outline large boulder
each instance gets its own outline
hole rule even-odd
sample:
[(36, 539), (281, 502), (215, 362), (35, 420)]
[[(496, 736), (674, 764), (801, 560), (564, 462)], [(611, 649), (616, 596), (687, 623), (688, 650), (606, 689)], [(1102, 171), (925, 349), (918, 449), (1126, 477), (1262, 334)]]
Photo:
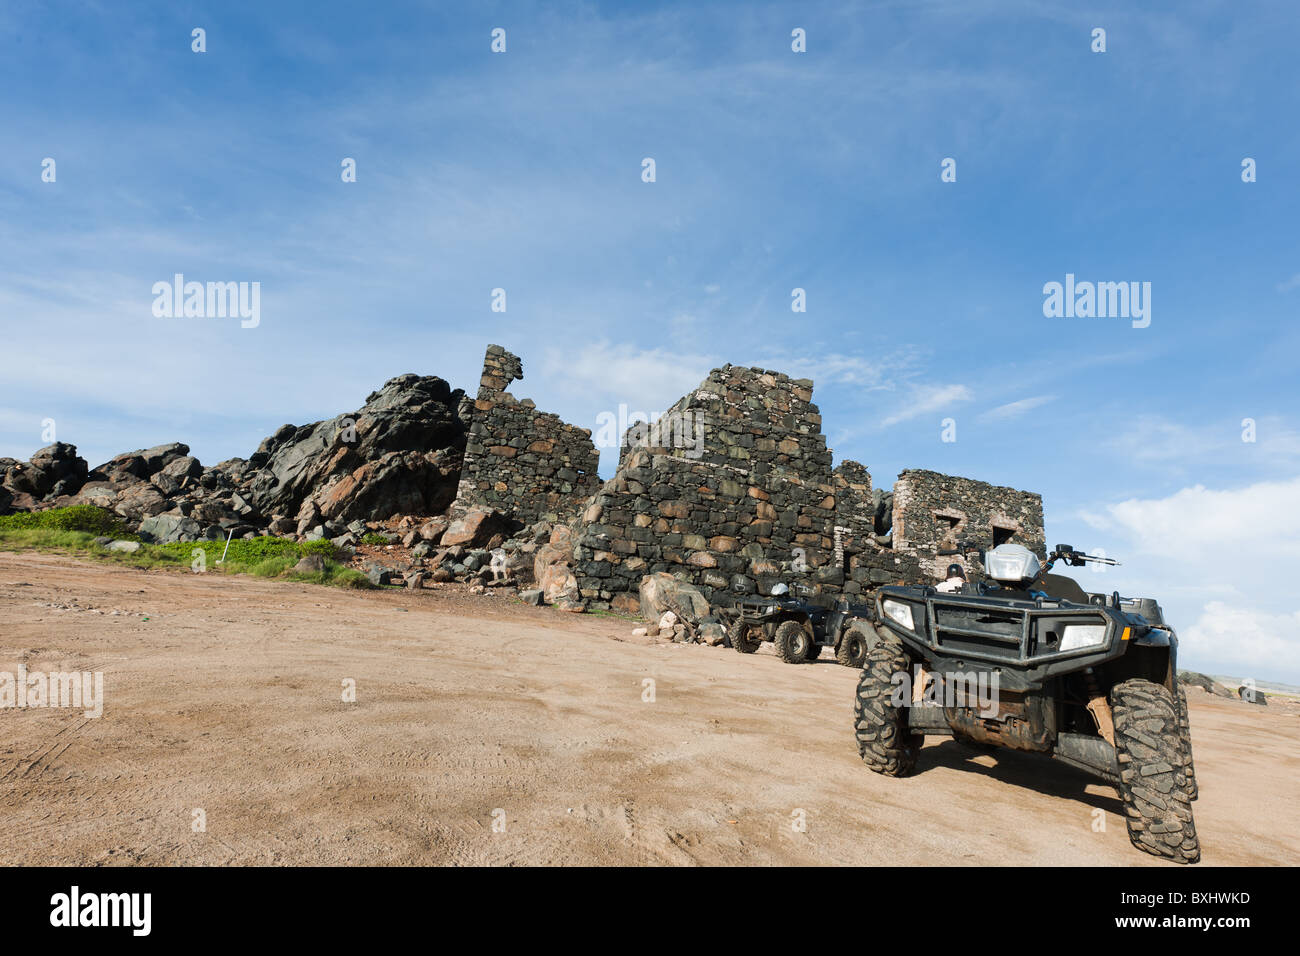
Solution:
[(136, 523), (147, 517), (159, 514), (167, 510), (169, 506), (167, 500), (160, 490), (147, 481), (138, 481), (122, 490), (112, 505), (113, 510), (131, 523)]
[(642, 615), (649, 619), (658, 617), (666, 611), (672, 611), (677, 617), (693, 626), (697, 625), (711, 614), (710, 605), (701, 591), (689, 583), (677, 578), (666, 572), (656, 572), (642, 578), (639, 589), (639, 604)]
[(440, 543), (444, 546), (461, 545), (468, 548), (482, 548), (488, 546), (494, 537), (508, 535), (510, 528), (510, 521), (503, 513), (493, 510), (473, 509), (452, 521), (442, 536)]
[(147, 542), (156, 543), (168, 543), (178, 541), (191, 541), (199, 539), (203, 530), (197, 521), (183, 515), (171, 513), (166, 513), (147, 517), (141, 521), (138, 531), (139, 536)]
[(537, 582), (547, 604), (562, 605), (579, 602), (580, 598), (578, 582), (571, 568), (561, 564), (552, 564), (546, 568)]
[(153, 475), (161, 471), (176, 460), (189, 456), (189, 447), (182, 442), (171, 442), (145, 449), (122, 453), (95, 468), (90, 474), (90, 480), (107, 481), (124, 484), (136, 481), (146, 481)]
[(389, 380), (380, 391), (370, 394), (361, 410), (305, 426), (284, 425), (265, 440), (241, 470), (251, 475), (249, 504), (261, 514), (298, 515), (310, 501), (323, 517), (344, 524), (354, 519), (381, 520), (397, 514), (438, 514), (445, 511), (455, 497), (465, 441), (465, 425), (456, 413), (463, 391), (453, 389), (441, 378), (408, 374)]
[(86, 461), (78, 456), (75, 445), (60, 442), (56, 442), (33, 453), (31, 464), (35, 470), (39, 471), (48, 485), (43, 492), (43, 496), (55, 497), (75, 494), (87, 480), (88, 470)]
[(198, 459), (188, 454), (174, 458), (161, 468), (157, 474), (166, 476), (179, 482), (188, 477), (199, 478), (204, 470)]
[[(572, 550), (548, 543), (539, 548), (533, 558), (533, 579), (540, 583), (545, 577), (549, 568), (556, 565), (570, 567), (573, 559)], [(521, 557), (521, 561), (527, 559)]]

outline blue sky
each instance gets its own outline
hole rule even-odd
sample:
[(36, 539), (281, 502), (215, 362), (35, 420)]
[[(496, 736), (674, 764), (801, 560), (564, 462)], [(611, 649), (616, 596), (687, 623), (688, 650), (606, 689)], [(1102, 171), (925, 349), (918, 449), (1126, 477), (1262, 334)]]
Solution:
[[(485, 344), (497, 341), (523, 357), (526, 377), (512, 391), (589, 428), (603, 410), (662, 410), (725, 361), (812, 376), (836, 459), (857, 458), (885, 485), (904, 467), (935, 468), (1043, 493), (1050, 539), (1105, 551), (1125, 562), (1096, 585), (1160, 597), (1183, 632), (1186, 665), (1300, 684), (1300, 627), (1291, 568), (1300, 557), (1300, 439), (1296, 378), (1300, 294), (1298, 90), (1299, 9), (1290, 3), (1065, 4), (979, 0), (846, 4), (648, 4), (16, 3), (0, 7), (0, 294), (5, 360), (0, 368), (0, 455), (26, 458), (40, 445), (43, 418), (95, 464), (122, 450), (183, 439), (205, 463), (248, 454), (275, 428), (353, 409), (388, 378), (410, 370), (474, 387)], [(196, 281), (260, 281), (262, 321), (154, 318), (151, 287), (179, 272)], [(1151, 325), (1139, 330), (1122, 318), (1045, 318), (1043, 285), (1069, 273), (1082, 280), (1151, 282)], [(357, 159), (357, 183), (340, 182), (342, 158)], [(490, 312), (491, 289), (507, 290), (507, 313)], [(792, 288), (806, 289), (807, 313), (790, 311)], [(1258, 182), (1241, 182), (1242, 158), (1256, 159)], [(943, 158), (957, 160), (957, 182), (939, 181)], [(489, 51), (494, 27), (506, 29), (506, 53)], [(1107, 30), (1107, 52), (1090, 51), (1093, 28)], [(193, 28), (206, 29), (207, 53), (191, 52)], [(641, 182), (642, 158), (655, 158), (657, 182)], [(807, 31), (807, 53), (791, 52), (793, 28)], [(41, 182), (43, 158), (56, 159), (57, 182)], [(941, 442), (942, 419), (956, 420), (957, 441)], [(1256, 420), (1257, 441), (1241, 441), (1243, 418)]]

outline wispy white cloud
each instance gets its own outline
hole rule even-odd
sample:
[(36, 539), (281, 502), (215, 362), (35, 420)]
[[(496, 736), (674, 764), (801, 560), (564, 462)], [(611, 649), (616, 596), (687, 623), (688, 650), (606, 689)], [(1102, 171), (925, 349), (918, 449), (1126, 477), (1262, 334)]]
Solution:
[(949, 410), (955, 405), (969, 401), (974, 397), (970, 388), (961, 384), (933, 385), (914, 385), (909, 387), (905, 402), (900, 408), (883, 419), (881, 424), (887, 427), (911, 420), (923, 415)]
[(1225, 415), (1217, 422), (1192, 421), (1185, 422), (1154, 414), (1141, 414), (1128, 419), (1107, 440), (1107, 445), (1121, 460), (1181, 470), (1209, 462), (1219, 464), (1230, 462), (1254, 466), (1262, 464), (1283, 465), (1300, 461), (1300, 433), (1285, 418), (1275, 415), (1261, 416), (1254, 422), (1253, 441), (1242, 440), (1250, 432), (1241, 415)]
[(977, 419), (984, 422), (1003, 421), (1015, 419), (1030, 411), (1054, 400), (1055, 396), (1043, 395), (1023, 399), (1003, 404), (980, 414)]

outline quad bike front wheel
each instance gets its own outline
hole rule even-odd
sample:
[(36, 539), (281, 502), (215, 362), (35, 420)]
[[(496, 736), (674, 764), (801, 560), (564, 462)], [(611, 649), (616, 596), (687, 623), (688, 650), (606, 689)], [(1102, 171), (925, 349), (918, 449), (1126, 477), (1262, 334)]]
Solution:
[(1191, 800), (1196, 801), (1199, 795), (1199, 790), (1195, 774), (1191, 741), (1187, 699), (1185, 691), (1179, 686), (1177, 694), (1177, 707), (1180, 732), (1185, 750), (1186, 760), (1186, 779), (1188, 792)]
[(742, 654), (753, 654), (758, 650), (761, 644), (761, 638), (753, 636), (755, 629), (745, 622), (738, 622), (733, 627), (730, 634), (733, 646)]
[(801, 663), (805, 661), (812, 645), (811, 639), (801, 622), (794, 620), (788, 620), (781, 623), (776, 631), (774, 642), (778, 656), (787, 663)]
[(1177, 702), (1167, 688), (1146, 680), (1132, 679), (1116, 685), (1111, 692), (1115, 745), (1121, 780), (1118, 786), (1131, 842), (1143, 851), (1180, 863), (1196, 863), (1201, 857), (1194, 823), (1186, 773), (1190, 753), (1184, 746)]
[(866, 655), (855, 698), (854, 727), (860, 755), (864, 763), (878, 773), (898, 777), (906, 776), (913, 770), (924, 739), (923, 735), (912, 732), (908, 725), (908, 710), (906, 706), (895, 707), (893, 697), (897, 687), (892, 678), (896, 674), (909, 672), (911, 662), (901, 641), (891, 635), (881, 635)]
[(805, 662), (812, 662), (818, 659), (822, 651), (822, 646), (810, 641), (808, 651), (805, 657)]
[(859, 668), (863, 667), (868, 651), (874, 641), (875, 635), (873, 630), (868, 625), (855, 621), (848, 626), (843, 635), (836, 653), (836, 658), (842, 665), (853, 668)]

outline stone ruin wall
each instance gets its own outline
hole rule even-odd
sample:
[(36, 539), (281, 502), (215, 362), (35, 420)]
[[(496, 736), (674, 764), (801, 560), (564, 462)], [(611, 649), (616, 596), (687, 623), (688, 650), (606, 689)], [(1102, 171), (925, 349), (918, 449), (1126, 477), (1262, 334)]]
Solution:
[(789, 577), (792, 565), (806, 568), (809, 583), (837, 589), (844, 576), (834, 564), (837, 523), (837, 481), (855, 503), (845, 521), (860, 522), (871, 488), (864, 468), (842, 467), (840, 477), (832, 476), (831, 455), (821, 431), (821, 414), (812, 399), (812, 382), (761, 369), (727, 366), (714, 370), (700, 386), (663, 414), (655, 429), (640, 423), (629, 428), (616, 475), (590, 500), (575, 527), (574, 570), (584, 601), (626, 603), (644, 575), (661, 570), (678, 574), (707, 591), (733, 589), (753, 594)]
[(894, 486), (893, 517), (893, 546), (896, 551), (916, 554), (924, 580), (938, 580), (952, 562), (962, 564), (972, 579), (979, 577), (981, 572), (974, 554), (941, 555), (936, 552), (960, 546), (964, 549), (990, 548), (1002, 543), (1015, 543), (1023, 545), (1045, 560), (1046, 555), (1043, 507), (1040, 495), (984, 482), (925, 470), (914, 469), (901, 472)]
[(527, 524), (540, 520), (568, 521), (599, 486), (598, 453), (587, 429), (565, 423), (556, 415), (539, 411), (530, 399), (517, 399), (505, 390), (511, 382), (524, 377), (520, 359), (500, 346), (491, 344), (487, 349), (477, 398), (462, 401), (461, 417), (467, 424), (467, 442), (453, 513), (475, 508), (497, 509)]

